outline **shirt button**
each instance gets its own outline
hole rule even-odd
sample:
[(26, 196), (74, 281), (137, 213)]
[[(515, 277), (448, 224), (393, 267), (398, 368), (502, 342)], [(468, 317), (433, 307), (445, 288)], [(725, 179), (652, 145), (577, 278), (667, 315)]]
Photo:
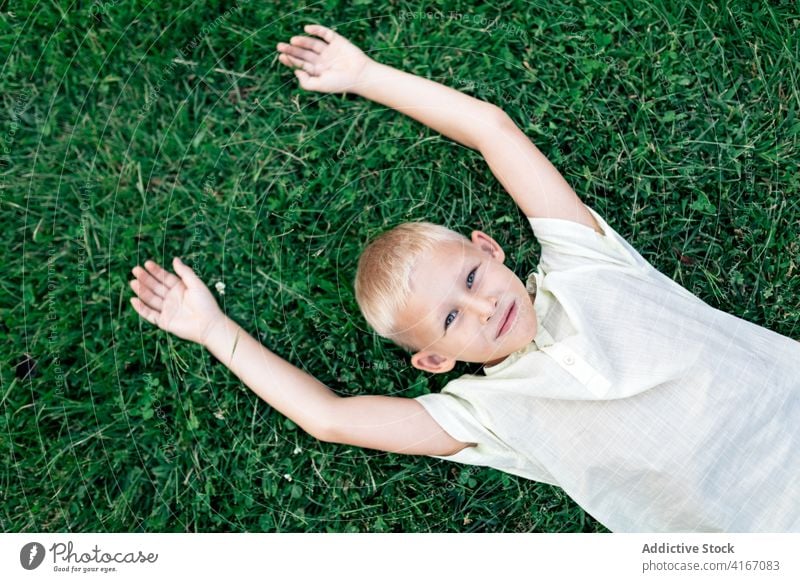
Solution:
[(562, 360), (565, 364), (570, 365), (574, 364), (574, 357), (571, 355), (565, 355)]

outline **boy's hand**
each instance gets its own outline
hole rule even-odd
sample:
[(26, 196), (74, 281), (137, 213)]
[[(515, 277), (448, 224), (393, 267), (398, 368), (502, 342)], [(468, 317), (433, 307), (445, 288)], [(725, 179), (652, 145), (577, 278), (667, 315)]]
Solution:
[(131, 298), (131, 303), (140, 316), (162, 329), (184, 339), (203, 344), (214, 325), (225, 317), (208, 288), (197, 276), (191, 268), (175, 257), (173, 266), (178, 276), (167, 271), (153, 261), (145, 261), (146, 270), (137, 265), (132, 271), (136, 279), (129, 282), (137, 297)]
[(335, 31), (320, 25), (305, 25), (304, 31), (318, 37), (295, 36), (290, 39), (291, 44), (278, 43), (277, 48), (280, 53), (279, 61), (289, 67), (297, 67), (294, 72), (303, 89), (326, 93), (347, 92), (356, 93), (360, 84), (365, 70), (374, 61), (365, 55), (361, 50)]

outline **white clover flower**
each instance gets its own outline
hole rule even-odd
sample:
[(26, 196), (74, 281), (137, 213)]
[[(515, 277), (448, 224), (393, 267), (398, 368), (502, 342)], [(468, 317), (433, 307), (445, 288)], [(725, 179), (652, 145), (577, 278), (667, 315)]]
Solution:
[(292, 479), (291, 475), (287, 473), (288, 474), (284, 474), (283, 476), (287, 481), (291, 482), (292, 480)]
[(221, 410), (216, 410), (218, 411), (214, 412), (214, 415), (217, 419), (222, 420), (224, 419), (224, 412)]
[(293, 451), (293, 454), (298, 454), (303, 451), (302, 450), (300, 446), (296, 446)]
[(221, 281), (219, 281), (215, 283), (215, 287), (217, 291), (220, 295), (224, 295), (225, 293), (225, 284)]

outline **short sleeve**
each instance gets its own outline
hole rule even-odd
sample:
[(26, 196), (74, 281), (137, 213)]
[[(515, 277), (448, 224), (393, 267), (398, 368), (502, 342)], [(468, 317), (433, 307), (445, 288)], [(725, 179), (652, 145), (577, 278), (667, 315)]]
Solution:
[(529, 460), (512, 449), (498, 439), (476, 419), (469, 403), (455, 395), (445, 392), (424, 394), (415, 398), (439, 425), (454, 438), (464, 443), (476, 443), (476, 446), (468, 446), (454, 454), (446, 456), (438, 455), (426, 455), (444, 460), (472, 465), (486, 466), (529, 479), (555, 485), (555, 480), (542, 468), (533, 468)]
[(601, 263), (622, 267), (630, 267), (645, 272), (654, 270), (653, 266), (645, 259), (594, 210), (586, 206), (606, 235), (601, 235), (592, 228), (573, 221), (555, 218), (527, 217), (542, 250), (539, 263), (541, 270), (545, 273)]

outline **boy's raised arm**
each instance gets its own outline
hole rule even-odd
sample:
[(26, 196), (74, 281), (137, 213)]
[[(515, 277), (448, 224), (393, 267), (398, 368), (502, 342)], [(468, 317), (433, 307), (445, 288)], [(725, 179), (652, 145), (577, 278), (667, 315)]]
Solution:
[(192, 269), (176, 258), (173, 263), (175, 274), (168, 272), (153, 261), (145, 261), (145, 268), (137, 266), (133, 268), (134, 279), (129, 283), (136, 294), (130, 301), (139, 315), (154, 325), (179, 337), (203, 345), (259, 397), (311, 435), (320, 440), (407, 454), (447, 455), (466, 446), (445, 432), (419, 403), (413, 399), (372, 395), (340, 397), (320, 381), (269, 350), (223, 313), (209, 290)]
[(341, 398), (311, 375), (299, 369), (266, 348), (222, 312), (208, 288), (192, 269), (177, 258), (173, 260), (174, 274), (169, 272), (153, 261), (145, 261), (145, 268), (137, 266), (132, 270), (136, 279), (129, 283), (137, 296), (130, 300), (137, 313), (152, 324), (181, 338), (203, 345), (258, 396), (314, 437), (319, 438), (326, 434), (332, 409), (331, 403)]
[(334, 405), (333, 421), (326, 439), (322, 440), (402, 454), (441, 455), (451, 455), (472, 444), (459, 441), (445, 431), (416, 399), (378, 395), (360, 395), (340, 398)]
[(372, 61), (365, 69), (362, 80), (354, 91), (360, 95), (398, 110), (465, 145), (480, 151), (495, 176), (525, 215), (531, 217), (556, 218), (582, 223), (602, 234), (601, 229), (580, 199), (561, 174), (503, 110), (492, 104), (473, 98), (446, 86)]
[(219, 360), (224, 364), (259, 397), (279, 412), (293, 421), (309, 434), (320, 440), (325, 440), (333, 412), (332, 403), (341, 398), (313, 376), (293, 365), (268, 349), (227, 316), (219, 319), (202, 344)]
[(214, 327), (204, 344), (220, 361), (224, 363), (263, 400), (299, 425), (310, 434), (319, 440), (405, 454), (432, 454), (447, 455), (464, 448), (465, 444), (446, 433), (421, 405), (414, 399), (376, 395), (340, 397), (311, 375), (299, 369), (270, 351), (249, 335), (226, 316)]
[(304, 89), (323, 92), (351, 92), (395, 109), (436, 130), (449, 138), (481, 152), (493, 173), (526, 216), (569, 220), (583, 224), (602, 234), (602, 230), (577, 195), (556, 168), (499, 107), (438, 83), (374, 61), (338, 33), (319, 25), (306, 25), (305, 31), (320, 38), (293, 36), (290, 44), (279, 43), (280, 61), (287, 66), (298, 67), (295, 73)]
[(288, 43), (278, 43), (279, 61), (287, 66), (296, 68), (295, 73), (303, 89), (328, 93), (348, 92), (353, 93), (395, 109), (430, 127), (451, 139), (476, 150), (482, 137), (494, 130), (505, 113), (495, 105), (469, 96), (439, 83), (382, 64), (366, 56), (361, 50), (335, 31), (320, 25), (306, 25), (304, 31), (317, 37), (293, 36)]

